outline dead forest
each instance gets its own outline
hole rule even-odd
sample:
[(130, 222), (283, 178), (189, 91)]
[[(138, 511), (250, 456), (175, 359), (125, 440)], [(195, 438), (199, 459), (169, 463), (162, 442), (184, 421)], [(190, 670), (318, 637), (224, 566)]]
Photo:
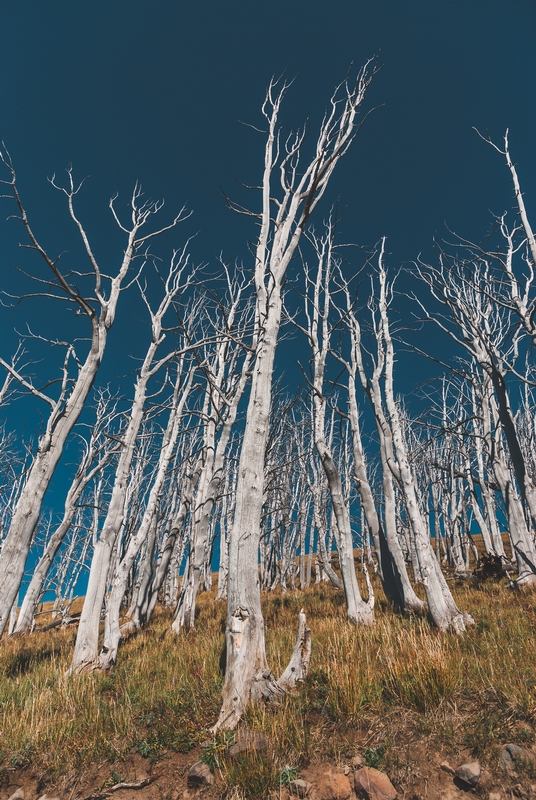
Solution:
[[(29, 213), (9, 151), (2, 149), (2, 208), (20, 227), (25, 273), (43, 310), (14, 353), (0, 352), (2, 425), (0, 443), (0, 648), (43, 630), (69, 630), (73, 639), (65, 681), (87, 673), (114, 675), (131, 643), (155, 621), (166, 619), (166, 647), (181, 649), (207, 600), (224, 607), (221, 697), (210, 727), (217, 736), (269, 701), (279, 702), (307, 677), (316, 633), (306, 611), (292, 607), (297, 636), (284, 663), (274, 662), (274, 639), (266, 650), (265, 604), (323, 584), (341, 600), (337, 611), (343, 623), (375, 632), (387, 619), (413, 619), (453, 641), (462, 641), (481, 621), (452, 585), (488, 574), (524, 598), (536, 581), (536, 452), (534, 344), (536, 340), (536, 244), (507, 132), (502, 142), (481, 141), (497, 152), (497, 176), (504, 184), (505, 205), (514, 208), (490, 220), (494, 234), (474, 243), (460, 234), (437, 246), (435, 261), (390, 264), (388, 234), (366, 253), (341, 240), (329, 181), (350, 148), (360, 147), (359, 128), (367, 123), (375, 64), (372, 60), (336, 88), (316, 126), (286, 130), (283, 111), (293, 92), (285, 82), (271, 81), (260, 113), (259, 186), (251, 187), (248, 207), (226, 199), (233, 212), (249, 217), (251, 236), (247, 260), (197, 266), (181, 233), (189, 210), (173, 213), (161, 202), (147, 199), (137, 184), (128, 200), (112, 198), (110, 205), (122, 258), (100, 261), (78, 207), (84, 188), (73, 170), (51, 180), (50, 192), (59, 191), (83, 252), (80, 259), (42, 245), (38, 215)], [(101, 382), (99, 371), (113, 336), (129, 337), (117, 311), (130, 292), (142, 299), (145, 353), (119, 387)], [(41, 429), (21, 440), (11, 423), (22, 395), (39, 409)], [(49, 490), (59, 465), (65, 465), (62, 502), (51, 510)], [(401, 369), (415, 376), (415, 397), (405, 398), (397, 388)], [(422, 362), (433, 363), (436, 377), (419, 388)], [(25, 298), (4, 297), (4, 303), (19, 303), (23, 315)], [(271, 609), (270, 629), (277, 629), (277, 614)], [(34, 347), (51, 355), (37, 360)]]

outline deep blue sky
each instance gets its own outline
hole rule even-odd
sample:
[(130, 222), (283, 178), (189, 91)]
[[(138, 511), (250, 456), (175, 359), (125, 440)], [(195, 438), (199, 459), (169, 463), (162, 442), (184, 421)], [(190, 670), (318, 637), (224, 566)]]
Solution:
[[(509, 126), (512, 154), (518, 164), (529, 208), (536, 210), (536, 106), (536, 8), (533, 1), (475, 0), (331, 0), (330, 4), (316, 0), (155, 1), (149, 4), (133, 0), (20, 0), (0, 6), (0, 134), (12, 154), (34, 227), (53, 252), (75, 247), (62, 204), (45, 179), (72, 163), (78, 177), (90, 175), (79, 209), (105, 263), (118, 258), (122, 244), (109, 220), (108, 197), (117, 190), (125, 204), (134, 181), (139, 180), (150, 196), (165, 198), (170, 212), (186, 203), (194, 215), (167, 247), (198, 231), (193, 247), (195, 260), (214, 263), (221, 250), (228, 260), (249, 259), (246, 239), (255, 235), (254, 227), (226, 209), (219, 187), (234, 198), (255, 204), (258, 199), (245, 196), (235, 178), (251, 184), (260, 181), (263, 138), (238, 122), (260, 123), (259, 110), (269, 76), (283, 72), (297, 79), (287, 96), (282, 119), (289, 127), (310, 118), (313, 132), (335, 84), (343, 78), (351, 61), (360, 64), (377, 52), (381, 69), (369, 90), (368, 107), (381, 106), (370, 118), (332, 182), (323, 210), (336, 200), (345, 213), (340, 235), (346, 240), (369, 246), (386, 234), (392, 267), (432, 250), (433, 236), (445, 236), (444, 223), (470, 239), (481, 240), (492, 222), (488, 211), (501, 212), (511, 205), (511, 189), (502, 159), (476, 137), (472, 125), (499, 140)], [(136, 337), (135, 315), (140, 309), (133, 292), (122, 307), (102, 377), (129, 371), (123, 356), (142, 352), (144, 336)], [(13, 269), (14, 262), (32, 268), (15, 247), (20, 231), (0, 205), (1, 286), (23, 291), (25, 282)], [(43, 303), (3, 311), (1, 352), (8, 357), (28, 316), (39, 333), (47, 333), (49, 308)], [(400, 374), (398, 387), (408, 392), (414, 378)]]

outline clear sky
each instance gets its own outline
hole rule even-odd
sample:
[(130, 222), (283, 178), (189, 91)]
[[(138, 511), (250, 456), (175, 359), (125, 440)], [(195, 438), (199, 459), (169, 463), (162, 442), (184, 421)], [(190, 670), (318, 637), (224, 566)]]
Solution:
[[(491, 224), (490, 210), (497, 213), (512, 205), (508, 174), (498, 154), (476, 137), (472, 125), (498, 140), (509, 126), (513, 156), (518, 164), (528, 206), (536, 212), (536, 103), (536, 6), (533, 0), (451, 0), (441, 3), (430, 0), (282, 0), (152, 0), (20, 0), (0, 5), (0, 134), (13, 157), (34, 228), (54, 252), (74, 247), (71, 229), (60, 201), (45, 179), (72, 163), (78, 177), (91, 176), (81, 198), (80, 212), (103, 260), (117, 259), (121, 245), (110, 222), (107, 201), (117, 190), (125, 204), (135, 179), (140, 181), (150, 197), (164, 197), (170, 212), (186, 203), (194, 213), (175, 239), (199, 232), (192, 247), (196, 261), (214, 262), (221, 251), (228, 260), (248, 259), (247, 238), (256, 235), (249, 222), (227, 210), (220, 190), (241, 201), (258, 203), (257, 198), (247, 197), (237, 181), (259, 182), (262, 166), (262, 138), (239, 120), (258, 125), (265, 86), (273, 73), (297, 78), (288, 94), (282, 119), (289, 127), (310, 119), (313, 132), (335, 84), (343, 78), (352, 60), (358, 65), (376, 53), (381, 69), (369, 90), (368, 107), (377, 106), (332, 182), (323, 210), (336, 200), (345, 214), (340, 233), (345, 240), (368, 246), (386, 234), (392, 268), (432, 250), (433, 236), (444, 237), (446, 225), (469, 238), (482, 240)], [(102, 375), (107, 380), (130, 369), (123, 359), (130, 353), (140, 355), (144, 337), (136, 335), (137, 301), (133, 293), (124, 302)], [(31, 270), (31, 263), (16, 247), (20, 232), (16, 223), (4, 220), (12, 208), (0, 205), (1, 285), (13, 291), (24, 291), (25, 279), (12, 268), (15, 263)], [(38, 333), (47, 334), (49, 307), (36, 301), (2, 313), (1, 354), (8, 358), (28, 318)], [(399, 387), (410, 388), (401, 374)]]

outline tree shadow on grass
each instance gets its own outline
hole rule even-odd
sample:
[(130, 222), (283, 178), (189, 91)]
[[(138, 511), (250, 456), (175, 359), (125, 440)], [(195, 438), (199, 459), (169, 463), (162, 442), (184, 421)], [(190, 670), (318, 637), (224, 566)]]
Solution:
[(50, 660), (60, 652), (53, 647), (49, 647), (38, 651), (23, 648), (16, 652), (7, 655), (3, 664), (0, 661), (0, 667), (6, 678), (14, 678), (22, 676), (26, 674), (39, 663)]

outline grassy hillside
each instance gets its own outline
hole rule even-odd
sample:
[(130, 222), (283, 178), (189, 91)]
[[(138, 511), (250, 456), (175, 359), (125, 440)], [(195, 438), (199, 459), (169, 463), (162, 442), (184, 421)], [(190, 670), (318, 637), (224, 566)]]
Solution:
[[(256, 788), (245, 791), (247, 796), (261, 796), (276, 783), (284, 767), (299, 769), (318, 758), (338, 761), (364, 750), (402, 784), (410, 769), (416, 747), (436, 748), (455, 757), (455, 748), (464, 748), (487, 764), (497, 759), (500, 746), (509, 741), (532, 742), (535, 734), (536, 686), (536, 619), (534, 594), (515, 593), (503, 583), (485, 583), (479, 586), (459, 581), (452, 586), (460, 608), (474, 615), (477, 624), (463, 636), (437, 633), (424, 618), (396, 616), (386, 604), (377, 581), (377, 623), (372, 629), (355, 628), (345, 620), (344, 595), (325, 583), (306, 590), (264, 596), (269, 664), (276, 675), (281, 674), (292, 649), (299, 608), (304, 607), (314, 637), (310, 673), (302, 689), (279, 706), (252, 709), (246, 722), (252, 728), (264, 730), (270, 741), (269, 757), (255, 766)], [(169, 634), (170, 615), (160, 610), (149, 629), (123, 643), (115, 670), (66, 678), (76, 631), (56, 629), (19, 639), (4, 640), (0, 649), (0, 764), (4, 777), (12, 770), (29, 766), (53, 780), (78, 773), (96, 762), (107, 763), (112, 774), (121, 774), (121, 761), (134, 752), (154, 764), (179, 753), (190, 753), (207, 737), (207, 728), (217, 719), (222, 681), (219, 664), (222, 649), (225, 603), (215, 601), (215, 590), (200, 596), (196, 630), (176, 638)], [(240, 772), (240, 766), (223, 764), (223, 779), (227, 786), (246, 784), (251, 778)], [(217, 760), (219, 743), (212, 749)]]

